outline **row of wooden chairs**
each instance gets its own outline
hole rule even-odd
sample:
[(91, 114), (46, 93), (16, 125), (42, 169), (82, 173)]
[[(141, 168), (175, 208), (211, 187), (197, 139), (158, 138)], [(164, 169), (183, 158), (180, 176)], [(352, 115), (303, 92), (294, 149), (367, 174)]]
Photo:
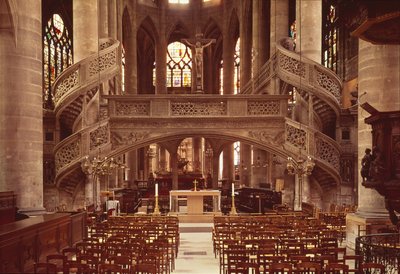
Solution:
[(35, 273), (44, 273), (40, 272), (41, 268), (45, 272), (53, 273), (53, 265), (56, 265), (56, 273), (145, 273), (170, 274), (174, 267), (174, 260), (177, 255), (179, 243), (179, 225), (176, 217), (167, 218), (163, 216), (159, 218), (155, 217), (133, 218), (129, 217), (117, 218), (110, 218), (104, 222), (96, 224), (89, 228), (88, 238), (84, 239), (73, 247), (68, 247), (63, 249), (60, 254), (52, 254), (47, 256), (46, 261), (36, 264), (35, 269)]

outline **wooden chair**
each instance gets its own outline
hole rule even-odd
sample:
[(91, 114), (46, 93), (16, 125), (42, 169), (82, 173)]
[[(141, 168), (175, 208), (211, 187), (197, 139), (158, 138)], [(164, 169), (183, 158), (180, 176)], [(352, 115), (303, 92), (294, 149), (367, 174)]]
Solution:
[(269, 267), (269, 272), (267, 273), (274, 274), (281, 274), (285, 273), (286, 274), (290, 274), (294, 273), (293, 270), (292, 264), (287, 262), (283, 262), (279, 263), (271, 263)]
[(109, 258), (110, 263), (113, 264), (120, 265), (123, 271), (125, 271), (130, 272), (132, 268), (132, 259), (130, 256), (122, 255), (120, 256), (114, 256)]
[(131, 273), (130, 270), (123, 269), (122, 266), (121, 266), (117, 264), (106, 264), (104, 263), (99, 265), (99, 274), (129, 274)]
[(136, 274), (157, 274), (157, 267), (153, 264), (141, 263), (137, 265), (133, 268), (133, 273)]
[(46, 261), (47, 263), (51, 263), (55, 264), (57, 268), (57, 272), (62, 272), (64, 268), (64, 266), (67, 262), (67, 257), (61, 254), (51, 254), (46, 256)]
[(321, 263), (315, 262), (307, 261), (303, 261), (296, 264), (296, 273), (301, 274), (321, 274), (322, 272), (322, 268), (320, 264)]
[(349, 268), (349, 266), (345, 264), (341, 263), (330, 263), (326, 265), (325, 269), (325, 273), (328, 274), (348, 274)]
[(80, 253), (80, 250), (78, 248), (74, 247), (67, 247), (62, 250), (62, 255), (66, 256), (68, 261), (76, 261), (77, 258)]
[(360, 271), (360, 266), (363, 262), (363, 256), (361, 255), (344, 255), (343, 260), (343, 262), (349, 266), (349, 273), (359, 273)]
[(383, 274), (386, 272), (385, 265), (381, 264), (382, 263), (367, 262), (366, 263), (362, 263), (360, 266), (360, 269), (361, 273), (366, 273)]
[(34, 264), (34, 272), (35, 274), (38, 273), (55, 274), (57, 273), (57, 267), (56, 265), (52, 263), (43, 262), (39, 262)]
[(89, 265), (73, 261), (68, 261), (64, 267), (64, 273), (68, 273), (70, 274), (74, 273), (85, 274), (91, 274), (93, 273), (90, 269)]

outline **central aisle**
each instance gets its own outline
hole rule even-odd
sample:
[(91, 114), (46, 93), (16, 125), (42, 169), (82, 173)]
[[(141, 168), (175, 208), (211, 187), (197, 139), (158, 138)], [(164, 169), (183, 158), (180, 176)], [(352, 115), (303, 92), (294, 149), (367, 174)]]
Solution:
[(179, 223), (180, 233), (180, 243), (178, 257), (175, 262), (175, 270), (171, 273), (202, 274), (219, 274), (219, 263), (217, 257), (216, 259), (213, 252), (212, 237), (212, 223)]

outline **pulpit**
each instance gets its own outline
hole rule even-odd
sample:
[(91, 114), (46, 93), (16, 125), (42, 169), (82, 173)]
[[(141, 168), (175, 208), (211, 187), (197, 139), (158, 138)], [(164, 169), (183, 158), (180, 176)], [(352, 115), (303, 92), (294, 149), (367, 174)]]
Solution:
[(203, 214), (204, 212), (203, 208), (204, 202), (204, 197), (212, 196), (213, 212), (220, 212), (221, 192), (218, 190), (201, 190), (197, 191), (185, 190), (170, 190), (170, 212), (179, 212), (179, 200), (186, 198), (187, 202), (187, 214)]
[(386, 207), (390, 215), (392, 223), (400, 227), (399, 217), (397, 215), (400, 211), (400, 122), (400, 111), (380, 112), (367, 103), (360, 106), (372, 115), (364, 120), (372, 126), (372, 147), (367, 150), (362, 162), (363, 166), (361, 170), (361, 175), (363, 178), (363, 186), (374, 189), (385, 198)]

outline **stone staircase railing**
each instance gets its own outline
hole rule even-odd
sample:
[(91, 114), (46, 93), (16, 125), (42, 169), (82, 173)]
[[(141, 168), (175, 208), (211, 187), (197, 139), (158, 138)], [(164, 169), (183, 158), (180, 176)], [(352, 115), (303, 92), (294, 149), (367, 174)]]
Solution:
[(119, 41), (107, 38), (107, 39), (100, 39), (100, 51), (68, 67), (56, 80), (52, 88), (56, 114), (61, 108), (65, 107), (80, 95), (87, 92), (108, 74), (116, 74), (118, 71), (120, 62), (119, 51)]
[(296, 157), (301, 153), (304, 155), (310, 155), (315, 160), (316, 164), (320, 166), (331, 175), (337, 185), (340, 181), (340, 161), (341, 149), (339, 145), (336, 141), (316, 130), (305, 125), (292, 120), (293, 119), (286, 118), (285, 133), (285, 149)]
[[(55, 107), (55, 111), (57, 119), (73, 120), (69, 122), (72, 124), (82, 117), (83, 106), (84, 102), (90, 102), (100, 90), (99, 86), (108, 79), (113, 79), (118, 75), (121, 60), (119, 50), (119, 41), (107, 38), (100, 40), (99, 52), (91, 55), (67, 68), (56, 80), (52, 88)], [(84, 156), (91, 154), (96, 147), (96, 141), (93, 136), (102, 131), (106, 135), (103, 142), (98, 145), (103, 146), (110, 141), (108, 130), (103, 129), (107, 126), (107, 121), (102, 121), (101, 123), (95, 124), (85, 128), (81, 128), (57, 144), (54, 150), (56, 166), (56, 185), (62, 188), (63, 183), (63, 179), (79, 165)], [(100, 112), (99, 117), (103, 118), (104, 115)]]

